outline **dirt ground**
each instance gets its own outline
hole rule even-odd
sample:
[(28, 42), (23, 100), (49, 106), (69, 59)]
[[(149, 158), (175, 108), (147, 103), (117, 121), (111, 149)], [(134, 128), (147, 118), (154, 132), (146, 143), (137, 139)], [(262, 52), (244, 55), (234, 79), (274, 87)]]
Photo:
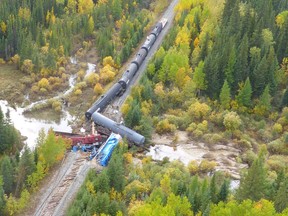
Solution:
[(152, 158), (162, 159), (169, 156), (170, 160), (177, 159), (181, 161), (187, 165), (191, 160), (195, 160), (199, 163), (203, 160), (214, 161), (217, 163), (216, 170), (220, 170), (227, 173), (229, 175), (234, 179), (240, 179), (240, 170), (248, 166), (244, 164), (238, 162), (237, 158), (240, 157), (241, 151), (234, 147), (233, 143), (229, 143), (226, 145), (216, 143), (208, 146), (204, 143), (192, 141), (187, 132), (183, 131), (176, 131), (177, 141), (173, 140), (175, 136), (169, 136), (165, 135), (161, 136), (157, 134), (153, 134), (152, 138), (152, 142), (155, 146), (150, 148), (150, 152), (145, 155), (152, 156)]
[(18, 70), (17, 69), (15, 65), (11, 65), (5, 64), (4, 65), (0, 65), (0, 90), (1, 88), (0, 95), (0, 100), (6, 100), (10, 103), (15, 102), (22, 102), (24, 98), (23, 91), (24, 87), (21, 82), (21, 80), (24, 76), (25, 75)]

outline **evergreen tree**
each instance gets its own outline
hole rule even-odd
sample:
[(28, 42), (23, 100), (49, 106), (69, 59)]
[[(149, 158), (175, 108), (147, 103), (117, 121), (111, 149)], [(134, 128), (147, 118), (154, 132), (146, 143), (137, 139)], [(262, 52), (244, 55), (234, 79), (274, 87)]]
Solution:
[(288, 87), (287, 87), (285, 92), (282, 98), (281, 108), (282, 107), (283, 108), (288, 106)]
[(217, 200), (218, 202), (223, 201), (221, 202), (226, 202), (229, 194), (229, 181), (225, 179), (222, 185), (221, 186), (218, 196), (218, 200)]
[(208, 32), (206, 32), (203, 40), (200, 45), (201, 49), (200, 50), (199, 58), (199, 62), (202, 61), (204, 61), (206, 57), (208, 54), (209, 43), (210, 37)]
[(119, 145), (114, 151), (111, 159), (108, 166), (107, 172), (109, 179), (111, 189), (112, 187), (115, 188), (116, 191), (121, 192), (124, 188), (125, 182), (123, 162), (123, 157), (119, 149), (120, 149)]
[(270, 92), (273, 93), (275, 92), (277, 84), (275, 76), (275, 73), (277, 69), (278, 65), (277, 59), (274, 50), (275, 49), (271, 46), (269, 50), (269, 52), (267, 58), (267, 71), (265, 83), (270, 85)]
[(259, 102), (259, 106), (266, 111), (269, 111), (271, 108), (271, 97), (269, 93), (270, 87), (269, 89), (269, 85), (267, 85), (264, 90), (261, 96), (260, 97)]
[(132, 105), (130, 109), (125, 117), (125, 125), (127, 125), (127, 126), (132, 128), (136, 126), (137, 124), (138, 126), (141, 119), (141, 112), (139, 102), (138, 104), (136, 100), (134, 100)]
[(204, 62), (202, 61), (200, 61), (198, 65), (195, 69), (194, 76), (193, 74), (193, 79), (199, 94), (200, 96), (200, 91), (202, 90), (206, 90), (207, 86), (205, 79), (205, 73), (203, 71), (204, 66)]
[(28, 175), (32, 174), (35, 169), (34, 156), (30, 149), (26, 146), (25, 145), (24, 150), (22, 156), (21, 156), (17, 172), (16, 182), (16, 186), (15, 193), (17, 196), (21, 194), (20, 193), (24, 185)]
[(254, 77), (253, 84), (253, 91), (255, 96), (258, 97), (260, 96), (264, 89), (266, 85), (266, 77), (268, 65), (267, 66), (266, 56), (264, 56), (261, 60), (260, 62), (253, 72), (253, 79)]
[(14, 174), (12, 165), (8, 156), (5, 156), (2, 161), (1, 166), (1, 174), (3, 177), (3, 188), (6, 194), (8, 195), (13, 192)]
[(235, 62), (234, 80), (234, 85), (236, 86), (241, 82), (245, 80), (249, 75), (248, 58), (249, 47), (249, 43), (248, 38), (246, 33), (238, 49), (236, 63)]
[(87, 32), (86, 30), (87, 35), (86, 33), (87, 36), (93, 35), (92, 34), (94, 30), (94, 21), (92, 16), (90, 16), (88, 20), (87, 27)]
[(112, 7), (112, 14), (113, 16), (115, 21), (118, 20), (122, 19), (121, 18), (122, 6), (122, 1), (120, 0), (113, 0)]
[(229, 49), (231, 49), (229, 53), (229, 57), (227, 65), (225, 69), (225, 75), (227, 82), (228, 80), (229, 85), (233, 85), (234, 81), (233, 72), (234, 74), (234, 69), (236, 61), (236, 51), (234, 46), (233, 46)]
[(284, 24), (280, 30), (280, 32), (279, 36), (277, 40), (277, 53), (278, 61), (281, 62), (283, 58), (288, 56), (288, 19), (287, 17), (284, 23)]
[(242, 89), (240, 89), (238, 95), (236, 97), (237, 102), (241, 105), (243, 106), (250, 107), (251, 105), (252, 88), (251, 86), (249, 76), (246, 80)]
[(282, 212), (284, 209), (288, 207), (288, 178), (286, 177), (284, 181), (282, 183), (279, 189), (275, 198), (275, 207), (278, 212)]
[(220, 57), (216, 52), (213, 54), (214, 53), (209, 54), (205, 61), (204, 67), (203, 70), (205, 73), (205, 75), (207, 83), (207, 87), (206, 91), (209, 97), (212, 98), (216, 98), (219, 94), (221, 89), (221, 85), (220, 74), (217, 62), (218, 62)]
[(220, 100), (221, 106), (225, 109), (229, 109), (230, 105), (231, 96), (230, 93), (230, 88), (228, 83), (226, 79), (222, 87), (220, 95)]
[(3, 182), (1, 174), (0, 177), (0, 215), (4, 215), (5, 201), (4, 195)]
[(210, 185), (210, 194), (211, 200), (213, 203), (217, 203), (217, 191), (216, 178), (216, 174), (214, 174), (211, 180)]
[(267, 172), (264, 166), (264, 160), (263, 156), (259, 156), (258, 158), (254, 160), (251, 167), (248, 169), (248, 173), (244, 176), (241, 178), (239, 190), (238, 188), (237, 193), (237, 199), (241, 200), (250, 199), (254, 201), (257, 201), (261, 199), (266, 197), (267, 187), (268, 189), (267, 176)]
[(96, 191), (99, 191), (103, 193), (109, 193), (110, 189), (109, 184), (109, 178), (107, 174), (107, 170), (104, 170), (101, 174), (96, 177), (95, 184), (94, 183)]

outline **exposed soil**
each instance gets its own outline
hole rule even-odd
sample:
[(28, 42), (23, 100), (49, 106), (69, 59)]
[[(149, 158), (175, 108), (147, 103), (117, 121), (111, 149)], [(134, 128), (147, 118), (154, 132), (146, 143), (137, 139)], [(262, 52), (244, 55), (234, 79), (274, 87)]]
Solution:
[(21, 80), (24, 76), (25, 75), (18, 70), (17, 69), (15, 65), (10, 65), (6, 64), (4, 65), (0, 65), (0, 90), (1, 88), (0, 95), (0, 100), (6, 100), (11, 104), (15, 103), (20, 103), (24, 100), (24, 96), (23, 91), (25, 87), (21, 82)]
[(161, 136), (157, 134), (153, 134), (151, 142), (156, 146), (150, 148), (150, 152), (146, 154), (151, 156), (155, 159), (160, 160), (168, 156), (171, 160), (177, 159), (181, 161), (187, 165), (191, 160), (195, 160), (200, 163), (204, 159), (211, 161), (216, 161), (217, 165), (215, 169), (223, 171), (230, 175), (234, 179), (240, 179), (240, 173), (241, 169), (247, 167), (247, 164), (242, 164), (237, 162), (237, 157), (239, 157), (241, 153), (240, 149), (235, 148), (231, 142), (226, 145), (220, 144), (215, 143), (214, 145), (207, 145), (203, 143), (196, 142), (190, 139), (188, 133), (181, 131), (177, 131), (176, 134), (177, 138), (176, 142), (173, 136), (165, 135)]

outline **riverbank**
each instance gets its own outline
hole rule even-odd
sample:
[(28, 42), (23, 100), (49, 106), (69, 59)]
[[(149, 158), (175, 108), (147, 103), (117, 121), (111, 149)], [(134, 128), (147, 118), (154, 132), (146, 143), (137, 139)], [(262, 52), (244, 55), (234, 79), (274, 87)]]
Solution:
[(150, 146), (150, 151), (146, 155), (151, 157), (155, 160), (162, 160), (167, 157), (171, 160), (179, 160), (186, 165), (188, 165), (190, 161), (195, 160), (199, 164), (204, 160), (212, 161), (216, 162), (215, 170), (224, 172), (231, 176), (231, 178), (236, 179), (240, 179), (240, 173), (241, 169), (246, 168), (248, 164), (238, 163), (241, 154), (240, 150), (234, 147), (233, 143), (229, 143), (226, 145), (216, 143), (212, 145), (208, 145), (202, 142), (196, 142), (192, 140), (189, 136), (187, 132), (183, 131), (177, 131), (174, 136), (170, 135), (165, 135), (153, 134), (151, 142), (153, 146)]

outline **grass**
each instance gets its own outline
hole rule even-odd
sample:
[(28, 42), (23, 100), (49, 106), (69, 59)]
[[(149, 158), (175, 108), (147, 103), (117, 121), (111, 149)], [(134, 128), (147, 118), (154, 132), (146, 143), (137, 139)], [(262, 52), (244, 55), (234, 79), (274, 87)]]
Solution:
[(18, 70), (17, 69), (15, 65), (10, 65), (4, 64), (6, 65), (0, 65), (0, 100), (6, 100), (10, 103), (20, 103), (23, 101), (24, 97), (23, 90), (25, 87), (20, 81), (25, 75)]

